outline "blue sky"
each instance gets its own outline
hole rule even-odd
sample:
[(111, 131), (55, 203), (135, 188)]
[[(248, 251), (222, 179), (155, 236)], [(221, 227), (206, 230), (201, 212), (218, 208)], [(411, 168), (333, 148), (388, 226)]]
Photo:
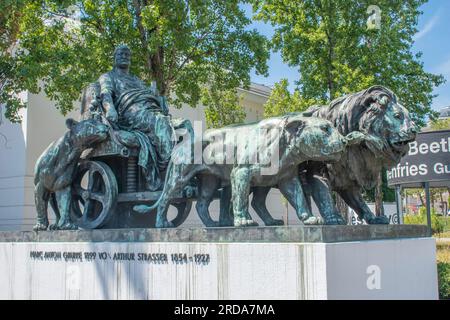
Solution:
[[(423, 52), (421, 59), (426, 71), (443, 75), (447, 81), (442, 85), (435, 89), (434, 93), (439, 95), (434, 100), (432, 105), (433, 109), (438, 110), (445, 106), (450, 106), (450, 0), (431, 0), (421, 7), (422, 14), (419, 19), (418, 27), (419, 32), (415, 36), (415, 42), (413, 48), (413, 52)], [(297, 68), (292, 68), (283, 62), (280, 53), (272, 53), (268, 63), (269, 67), (269, 76), (265, 77), (252, 73), (251, 80), (254, 82), (271, 86), (276, 82), (283, 78), (288, 78), (290, 85), (290, 89), (294, 90), (294, 81), (298, 79), (298, 72)], [(257, 29), (263, 34), (269, 37), (273, 35), (273, 28), (261, 22), (254, 22), (251, 26)]]

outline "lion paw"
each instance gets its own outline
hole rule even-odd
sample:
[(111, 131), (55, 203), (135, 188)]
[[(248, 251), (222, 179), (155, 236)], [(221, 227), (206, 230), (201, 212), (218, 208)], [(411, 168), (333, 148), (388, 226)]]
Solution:
[(264, 221), (266, 226), (275, 226), (284, 225), (284, 221), (280, 219), (271, 219), (273, 220), (265, 221)]
[(59, 230), (59, 228), (57, 224), (58, 223), (53, 223), (55, 224), (51, 224), (48, 229), (53, 231), (58, 230)]
[(250, 219), (235, 219), (234, 222), (234, 226), (237, 227), (245, 227), (258, 226), (258, 223)]
[(63, 224), (58, 226), (58, 229), (61, 230), (78, 230), (78, 226), (70, 222)]
[(33, 228), (34, 231), (43, 231), (47, 230), (48, 226), (48, 224), (42, 223), (37, 223)]
[(389, 224), (389, 218), (388, 218), (385, 216), (377, 216), (367, 219), (365, 219), (368, 224)]
[(333, 216), (326, 216), (324, 219), (324, 224), (327, 225), (345, 225), (347, 224), (345, 220), (340, 216), (336, 215), (331, 215)]
[(306, 225), (320, 225), (324, 224), (324, 219), (321, 217), (312, 216), (302, 222)]
[(357, 131), (352, 131), (354, 132), (350, 132), (345, 138), (347, 142), (348, 145), (353, 145), (358, 144), (365, 140), (366, 139), (366, 135), (361, 132)]

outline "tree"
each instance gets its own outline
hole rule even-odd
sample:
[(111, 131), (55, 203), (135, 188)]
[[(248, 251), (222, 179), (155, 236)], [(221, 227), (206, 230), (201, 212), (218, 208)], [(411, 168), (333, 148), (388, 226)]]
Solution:
[(367, 10), (374, 1), (364, 0), (347, 1), (343, 0), (305, 0), (300, 2), (289, 0), (254, 0), (255, 18), (272, 24), (276, 28), (272, 41), (272, 47), (281, 52), (284, 61), (299, 68), (298, 89), (302, 97), (323, 103), (350, 92), (354, 92), (375, 84), (382, 84), (392, 89), (411, 112), (418, 123), (423, 126), (426, 115), (436, 116), (430, 108), (433, 96), (432, 92), (434, 87), (440, 85), (444, 80), (442, 76), (425, 72), (419, 54), (414, 55), (411, 51), (418, 18), (421, 13), (418, 9), (427, 0), (381, 0), (376, 2), (381, 11), (380, 29), (367, 28), (368, 15)]
[[(299, 70), (298, 90), (303, 99), (312, 99), (319, 103), (324, 103), (347, 93), (358, 91), (375, 84), (382, 84), (392, 89), (410, 112), (413, 118), (422, 127), (428, 114), (432, 119), (437, 115), (430, 107), (434, 96), (432, 92), (434, 87), (444, 82), (442, 75), (435, 75), (424, 71), (423, 64), (420, 60), (421, 53), (413, 54), (411, 49), (419, 15), (419, 7), (428, 0), (377, 0), (377, 10), (373, 9), (373, 1), (367, 0), (305, 0), (300, 2), (291, 0), (254, 0), (255, 18), (270, 23), (276, 28), (271, 42), (274, 49), (281, 51), (283, 60), (291, 66), (297, 66)], [(380, 22), (375, 28), (369, 28), (367, 23), (370, 14), (379, 15), (375, 18)], [(377, 207), (381, 208), (382, 191), (378, 186), (377, 195)], [(382, 175), (380, 173), (377, 185), (381, 186), (380, 180)]]
[(291, 94), (288, 89), (289, 84), (287, 79), (282, 79), (280, 82), (276, 83), (270, 94), (269, 98), (264, 106), (264, 117), (270, 117), (282, 115), (291, 112), (297, 112), (302, 111), (309, 107), (313, 102), (313, 100), (302, 99), (298, 90)]
[(23, 11), (25, 5), (25, 1), (15, 0), (5, 0), (0, 3), (0, 121), (3, 116), (2, 104), (6, 102), (8, 107), (4, 114), (13, 121), (18, 121), (17, 110), (24, 106), (23, 102), (19, 99), (18, 94), (22, 91), (20, 87), (17, 83), (20, 81), (26, 81), (17, 69), (16, 63), (13, 57), (14, 48), (18, 38)]
[(233, 124), (242, 123), (245, 119), (246, 113), (240, 104), (241, 96), (239, 96), (235, 89), (223, 91), (204, 88), (201, 101), (203, 105), (207, 106), (205, 110), (206, 122), (208, 128), (217, 128)]
[(450, 118), (445, 118), (447, 119), (437, 119), (431, 122), (430, 127), (431, 130), (446, 130), (450, 129)]
[[(119, 43), (125, 43), (133, 50), (133, 61), (131, 71), (148, 83), (155, 81), (160, 94), (167, 96), (173, 106), (180, 107), (183, 102), (194, 107), (201, 100), (204, 88), (212, 79), (217, 90), (231, 90), (240, 86), (247, 87), (250, 82), (250, 70), (255, 69), (257, 73), (267, 74), (266, 62), (268, 58), (267, 40), (255, 30), (247, 30), (251, 20), (246, 17), (237, 0), (194, 0), (190, 1), (172, 0), (36, 0), (26, 2), (22, 9), (17, 38), (20, 44), (13, 59), (16, 68), (12, 74), (17, 89), (38, 92), (42, 89), (52, 99), (63, 114), (73, 108), (73, 103), (80, 95), (81, 89), (111, 67), (113, 50)], [(17, 107), (9, 97), (1, 96), (6, 104), (10, 118), (16, 119)]]
[[(450, 188), (439, 188), (433, 187), (435, 188), (430, 188), (430, 204), (432, 209), (434, 209), (436, 205), (436, 198), (438, 201), (438, 207), (443, 205), (442, 210), (445, 215), (444, 209), (448, 209), (450, 198), (447, 199), (447, 208), (445, 208), (444, 193), (450, 193)], [(404, 190), (404, 196), (406, 197), (411, 196), (415, 197), (420, 200), (420, 205), (425, 208), (426, 204), (425, 189), (423, 188), (408, 188)]]

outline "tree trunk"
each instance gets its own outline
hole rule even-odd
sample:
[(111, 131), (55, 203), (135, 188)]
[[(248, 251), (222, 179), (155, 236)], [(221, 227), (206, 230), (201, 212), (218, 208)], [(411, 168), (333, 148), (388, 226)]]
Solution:
[(156, 82), (159, 93), (159, 94), (164, 96), (169, 93), (168, 92), (167, 87), (165, 81), (163, 66), (164, 64), (164, 49), (161, 45), (157, 50), (152, 56), (151, 58), (152, 66), (152, 73), (153, 77)]
[(384, 215), (383, 198), (382, 183), (382, 171), (380, 171), (377, 177), (377, 181), (375, 191), (375, 214), (376, 216), (380, 216)]
[(425, 206), (425, 202), (422, 196), (422, 194), (420, 191), (418, 194), (419, 199), (420, 199), (422, 207), (423, 206)]
[(429, 210), (433, 211), (435, 204), (435, 194), (431, 191), (431, 187), (430, 190), (430, 200), (431, 204), (430, 207), (431, 209)]

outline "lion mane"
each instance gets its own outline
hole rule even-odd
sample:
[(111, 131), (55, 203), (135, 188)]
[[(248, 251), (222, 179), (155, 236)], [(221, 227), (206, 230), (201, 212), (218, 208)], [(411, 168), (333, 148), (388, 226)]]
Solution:
[(375, 185), (377, 176), (382, 168), (389, 168), (397, 164), (409, 149), (408, 143), (414, 140), (417, 129), (408, 112), (398, 101), (397, 97), (389, 88), (377, 85), (362, 91), (335, 99), (328, 105), (310, 107), (303, 115), (313, 116), (329, 120), (343, 136), (356, 130), (366, 134), (370, 138), (358, 145), (349, 147), (344, 157), (337, 163), (327, 165), (329, 177), (333, 189), (341, 189), (358, 187), (371, 188)]

